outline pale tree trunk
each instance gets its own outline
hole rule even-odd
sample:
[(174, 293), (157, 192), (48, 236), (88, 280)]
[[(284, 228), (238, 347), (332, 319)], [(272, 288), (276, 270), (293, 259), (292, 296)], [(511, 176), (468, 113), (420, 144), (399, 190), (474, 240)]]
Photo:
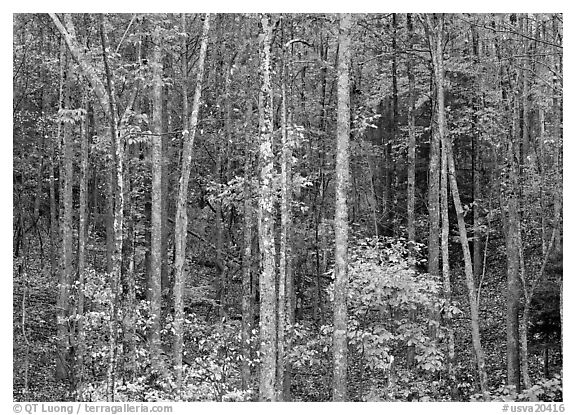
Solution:
[(274, 219), (275, 215), (273, 188), (274, 173), (272, 145), (273, 137), (273, 114), (271, 72), (271, 52), (272, 28), (269, 15), (262, 13), (261, 18), (262, 32), (260, 48), (260, 79), (261, 83), (260, 122), (260, 147), (259, 152), (260, 160), (260, 188), (258, 218), (258, 225), (262, 263), (260, 277), (260, 374), (259, 397), (261, 401), (272, 401), (276, 399), (275, 393), (276, 373), (276, 315), (277, 295), (275, 270), (276, 266), (274, 235)]
[[(184, 126), (181, 175), (179, 181), (178, 196), (176, 209), (175, 228), (174, 290), (174, 306), (175, 310), (174, 321), (174, 341), (173, 350), (176, 375), (176, 383), (179, 395), (181, 394), (183, 375), (182, 371), (184, 310), (183, 297), (184, 271), (187, 229), (188, 225), (187, 206), (188, 186), (191, 167), (193, 145), (197, 127), (207, 46), (210, 23), (210, 14), (206, 14), (204, 18), (195, 90), (191, 113), (188, 126)], [(184, 103), (183, 108), (184, 112), (183, 117), (184, 123), (188, 115), (188, 108), (186, 80), (187, 72), (187, 63), (184, 57), (183, 70), (183, 89)], [(182, 30), (186, 32), (185, 15), (182, 15)]]
[[(416, 240), (415, 225), (415, 183), (416, 161), (416, 140), (415, 117), (415, 85), (414, 62), (411, 54), (408, 54), (407, 59), (408, 95), (408, 111), (407, 118), (408, 128), (407, 193), (407, 224), (408, 240), (413, 242)], [(413, 46), (414, 29), (411, 14), (407, 14), (407, 21), (408, 41), (411, 47)], [(412, 368), (414, 364), (415, 354), (415, 346), (411, 345), (407, 347), (407, 367)], [(409, 314), (410, 321), (414, 321), (416, 312), (410, 309)]]
[[(562, 54), (558, 54), (557, 60), (554, 65), (555, 71), (558, 75), (553, 77), (553, 93), (552, 106), (553, 128), (553, 150), (555, 181), (555, 188), (553, 192), (554, 214), (555, 221), (558, 222), (554, 226), (560, 230), (555, 243), (555, 249), (558, 253), (562, 251), (562, 206), (563, 184), (562, 155), (563, 137), (562, 94), (563, 60)], [(561, 43), (562, 28), (558, 27), (558, 18), (553, 18), (553, 34), (556, 42)]]
[(243, 240), (244, 246), (242, 260), (242, 314), (241, 345), (243, 358), (241, 371), (242, 389), (246, 390), (250, 387), (251, 373), (249, 361), (251, 354), (251, 333), (254, 321), (253, 313), (252, 290), (251, 272), (252, 262), (252, 239), (253, 217), (251, 175), (252, 169), (251, 136), (252, 103), (247, 96), (246, 123), (246, 143), (244, 173), (244, 221)]
[[(448, 174), (447, 170), (448, 156), (446, 146), (442, 145), (441, 154), (441, 168), (440, 185), (441, 207), (441, 241), (442, 263), (442, 274), (444, 297), (447, 304), (451, 304), (451, 287), (449, 257), (449, 214), (448, 210), (449, 206), (448, 191)], [(447, 345), (448, 349), (447, 358), (447, 370), (449, 382), (451, 382), (453, 391), (455, 379), (455, 344), (454, 331), (452, 327), (451, 317), (450, 313), (445, 313), (445, 323), (448, 340)], [(452, 393), (453, 397), (456, 394)]]
[(439, 275), (439, 259), (440, 255), (439, 238), (440, 227), (439, 184), (439, 164), (440, 142), (438, 127), (432, 126), (431, 133), (429, 159), (428, 205), (429, 219), (428, 254), (428, 272), (432, 275)]
[(457, 216), (460, 237), (465, 265), (465, 274), (471, 311), (472, 342), (479, 374), (479, 383), (482, 394), (487, 391), (487, 378), (484, 354), (482, 347), (479, 326), (479, 314), (472, 262), (463, 210), (459, 194), (456, 177), (456, 172), (451, 142), (445, 131), (444, 82), (443, 41), (444, 24), (442, 15), (438, 19), (438, 25), (433, 24), (431, 15), (424, 15), (424, 26), (426, 30), (430, 45), (436, 88), (438, 124), (438, 135), (441, 142), (446, 151), (451, 192)]
[[(87, 119), (88, 115), (82, 120), (80, 159), (80, 180), (79, 203), (78, 251), (78, 283), (76, 315), (77, 324), (75, 356), (75, 368), (74, 372), (76, 395), (78, 400), (80, 395), (83, 380), (85, 339), (84, 324), (84, 286), (85, 280), (84, 276), (86, 264), (87, 213), (88, 179), (88, 148), (90, 144), (90, 130)], [(88, 100), (85, 90), (83, 100), (83, 104), (84, 108), (88, 109)]]
[[(415, 179), (416, 157), (416, 141), (415, 118), (415, 85), (414, 64), (412, 55), (408, 53), (407, 60), (408, 94), (408, 113), (407, 117), (408, 127), (408, 155), (407, 178), (407, 225), (408, 239), (415, 242)], [(407, 27), (409, 39), (409, 44), (413, 45), (413, 34), (414, 32), (411, 14), (407, 14)]]
[(105, 161), (105, 178), (106, 182), (105, 209), (106, 244), (106, 265), (107, 273), (111, 274), (113, 269), (114, 236), (114, 229), (113, 225), (114, 221), (114, 162), (112, 158)]
[[(433, 275), (439, 275), (439, 267), (440, 249), (439, 245), (440, 219), (439, 183), (440, 177), (439, 173), (440, 135), (438, 130), (440, 122), (437, 119), (437, 126), (432, 121), (429, 156), (428, 204), (429, 220), (428, 255), (428, 272)], [(426, 14), (425, 27), (428, 32), (433, 31), (433, 27), (430, 21), (430, 16)], [(436, 53), (434, 39), (429, 36), (430, 48), (433, 59)], [(440, 110), (437, 107), (435, 113), (431, 116), (434, 118), (435, 114), (439, 114)], [(437, 81), (435, 76), (433, 80), (434, 85)], [(438, 91), (438, 85), (436, 85), (436, 91)], [(438, 101), (434, 105), (439, 106)]]
[(529, 372), (528, 337), (528, 328), (530, 307), (529, 300), (529, 296), (525, 269), (524, 253), (522, 239), (522, 235), (520, 234), (518, 239), (519, 243), (518, 248), (519, 256), (520, 272), (519, 274), (522, 285), (524, 297), (524, 305), (522, 314), (519, 321), (519, 350), (520, 372), (524, 388), (527, 389), (532, 387), (532, 384)]
[(352, 14), (340, 14), (338, 69), (337, 122), (336, 177), (336, 201), (334, 225), (335, 229), (335, 267), (334, 300), (333, 368), (333, 401), (347, 401), (347, 388), (347, 303), (348, 281), (348, 220), (347, 197), (349, 178), (349, 147), (350, 125), (350, 98), (349, 75)]
[[(222, 214), (222, 201), (217, 201), (215, 208), (216, 245), (215, 257), (219, 275), (219, 280), (216, 285), (218, 308), (218, 325), (220, 330), (223, 331), (223, 324), (225, 320), (225, 302), (226, 270), (223, 258), (224, 238)], [(221, 176), (223, 152), (223, 144), (221, 143), (218, 147), (218, 153), (215, 168), (216, 183), (221, 184)]]
[(110, 319), (109, 362), (107, 377), (107, 397), (109, 401), (115, 401), (116, 370), (118, 349), (118, 321), (119, 285), (121, 278), (122, 259), (124, 194), (123, 171), (124, 154), (123, 143), (120, 136), (116, 102), (116, 96), (112, 71), (109, 65), (107, 48), (108, 42), (105, 28), (104, 15), (100, 15), (100, 33), (103, 52), (103, 60), (107, 83), (106, 88), (108, 96), (108, 110), (110, 126), (112, 150), (115, 170), (114, 179), (114, 250), (112, 260), (111, 289), (113, 294)]
[(151, 224), (150, 271), (148, 285), (150, 304), (151, 325), (149, 335), (149, 343), (152, 365), (156, 371), (161, 370), (160, 365), (161, 335), (160, 337), (161, 304), (162, 298), (161, 290), (162, 250), (162, 140), (161, 134), (162, 130), (162, 58), (160, 24), (156, 23), (152, 38), (153, 47), (151, 65), (153, 82), (151, 99), (153, 108), (151, 149), (152, 161), (152, 184), (151, 199), (152, 203)]
[[(58, 313), (58, 341), (59, 345), (57, 370), (57, 374), (66, 378), (70, 375), (69, 359), (70, 335), (68, 327), (68, 321), (70, 286), (73, 279), (73, 266), (72, 262), (73, 250), (72, 207), (73, 167), (73, 151), (72, 126), (70, 122), (63, 122), (61, 163), (63, 167), (61, 176), (63, 213), (61, 225), (62, 241), (62, 267), (59, 280)], [(70, 101), (71, 87), (70, 72), (64, 47), (61, 53), (61, 74), (63, 81), (63, 110), (70, 110)]]
[(49, 140), (50, 161), (49, 168), (49, 183), (50, 217), (50, 257), (51, 275), (54, 280), (56, 277), (58, 265), (56, 259), (57, 257), (56, 252), (58, 248), (57, 239), (57, 235), (59, 234), (59, 230), (56, 206), (55, 177), (54, 171), (55, 167), (55, 161), (56, 155), (54, 143), (52, 136)]
[(114, 248), (109, 263), (109, 267), (113, 297), (111, 307), (109, 351), (110, 355), (107, 376), (107, 396), (108, 400), (114, 400), (115, 384), (115, 370), (117, 355), (117, 320), (118, 282), (121, 278), (123, 207), (123, 148), (118, 129), (114, 85), (107, 55), (107, 43), (104, 25), (104, 15), (100, 15), (100, 32), (103, 54), (103, 59), (106, 78), (106, 87), (101, 80), (95, 67), (91, 63), (84, 52), (84, 48), (76, 39), (75, 29), (70, 14), (64, 14), (64, 24), (54, 12), (49, 15), (65, 42), (71, 55), (78, 65), (81, 72), (89, 82), (103, 110), (110, 125), (111, 139), (111, 147), (114, 171), (111, 189), (115, 197), (113, 202), (114, 218), (113, 224), (114, 240)]
[(519, 271), (520, 264), (518, 239), (520, 230), (520, 225), (518, 191), (518, 166), (515, 160), (521, 154), (517, 151), (519, 134), (518, 128), (519, 114), (517, 100), (514, 99), (512, 114), (512, 132), (507, 150), (508, 170), (507, 196), (507, 216), (506, 245), (507, 267), (507, 309), (506, 313), (507, 343), (507, 383), (516, 387), (516, 392), (520, 392), (519, 317), (520, 298)]
[[(136, 365), (136, 329), (135, 325), (136, 297), (135, 264), (134, 262), (136, 238), (135, 219), (135, 210), (132, 192), (133, 186), (131, 172), (131, 165), (129, 162), (125, 167), (125, 175), (126, 179), (125, 192), (125, 206), (127, 211), (126, 226), (126, 237), (124, 242), (123, 278), (123, 289), (125, 293), (123, 304), (123, 326), (122, 330), (123, 336), (123, 344), (124, 358), (122, 362), (122, 374), (125, 381), (130, 382), (134, 380)], [(126, 158), (130, 161), (130, 155)]]
[(285, 360), (285, 348), (289, 351), (289, 345), (285, 343), (285, 335), (286, 327), (290, 324), (291, 280), (291, 251), (290, 230), (292, 225), (291, 216), (292, 184), (291, 176), (292, 166), (291, 136), (288, 131), (287, 100), (286, 86), (287, 70), (284, 53), (283, 55), (281, 89), (282, 98), (281, 109), (281, 130), (282, 142), (281, 171), (281, 201), (280, 205), (281, 215), (280, 255), (278, 297), (278, 362), (277, 379), (278, 401), (286, 400), (287, 366)]

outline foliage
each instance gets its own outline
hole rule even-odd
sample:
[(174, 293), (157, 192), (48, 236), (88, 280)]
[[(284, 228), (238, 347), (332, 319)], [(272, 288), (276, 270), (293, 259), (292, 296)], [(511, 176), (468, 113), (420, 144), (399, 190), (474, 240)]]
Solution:
[(555, 402), (562, 401), (563, 394), (562, 389), (562, 383), (561, 374), (556, 374), (550, 379), (541, 378), (537, 380), (531, 388), (526, 389), (519, 393), (515, 392), (514, 387), (510, 387), (506, 385), (502, 385), (494, 389), (486, 396), (478, 394), (472, 396), (470, 401), (505, 401), (528, 402), (540, 401), (549, 402)]

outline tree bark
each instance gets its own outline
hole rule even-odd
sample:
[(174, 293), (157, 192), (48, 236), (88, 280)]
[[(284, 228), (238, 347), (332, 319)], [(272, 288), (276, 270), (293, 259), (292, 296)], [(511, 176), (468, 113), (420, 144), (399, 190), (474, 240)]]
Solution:
[[(429, 223), (428, 250), (428, 272), (433, 275), (439, 275), (439, 263), (440, 253), (439, 240), (440, 226), (439, 183), (439, 165), (440, 139), (438, 130), (438, 126), (432, 125), (430, 142), (429, 163), (428, 201)], [(437, 108), (436, 114), (439, 112)]]
[(241, 371), (242, 389), (246, 390), (250, 388), (251, 373), (250, 366), (252, 329), (254, 322), (253, 312), (252, 289), (251, 273), (252, 263), (252, 239), (253, 217), (251, 175), (252, 169), (251, 138), (252, 103), (247, 97), (246, 124), (246, 144), (244, 174), (244, 228), (243, 241), (244, 245), (242, 261), (242, 321), (241, 336), (242, 354), (243, 358)]
[(261, 14), (262, 31), (260, 49), (260, 79), (261, 83), (260, 122), (260, 187), (258, 221), (258, 227), (260, 238), (260, 249), (262, 261), (260, 280), (260, 353), (261, 359), (259, 392), (261, 401), (275, 401), (276, 365), (277, 352), (276, 341), (276, 317), (277, 293), (275, 269), (276, 265), (274, 237), (274, 197), (272, 189), (274, 177), (273, 154), (273, 113), (271, 75), (271, 52), (272, 28), (269, 15)]
[(445, 131), (444, 76), (443, 48), (444, 16), (439, 17), (437, 26), (433, 24), (431, 15), (425, 15), (425, 27), (430, 45), (436, 89), (438, 124), (438, 137), (446, 151), (450, 186), (457, 217), (460, 237), (465, 265), (465, 274), (471, 311), (472, 342), (478, 369), (480, 390), (484, 394), (487, 390), (487, 378), (484, 354), (482, 347), (479, 326), (479, 315), (472, 263), (464, 215), (457, 184), (455, 166), (451, 142)]
[[(78, 252), (78, 283), (76, 317), (77, 323), (75, 357), (75, 368), (74, 372), (76, 395), (79, 398), (83, 380), (85, 339), (84, 322), (84, 292), (86, 257), (87, 222), (88, 168), (88, 148), (90, 144), (90, 130), (86, 116), (82, 122), (82, 127), (80, 139), (81, 143), (80, 156), (80, 179), (79, 202)], [(84, 108), (88, 108), (88, 99), (84, 91), (83, 104)]]
[[(450, 270), (449, 257), (449, 214), (448, 210), (449, 206), (448, 191), (448, 169), (448, 157), (446, 145), (442, 145), (441, 158), (441, 171), (440, 184), (441, 206), (441, 241), (442, 263), (442, 274), (444, 298), (448, 307), (452, 302), (451, 292)], [(455, 382), (455, 341), (450, 312), (445, 313), (445, 325), (447, 332), (447, 346), (448, 350), (446, 363), (449, 382)], [(452, 393), (453, 397), (456, 394)]]
[(278, 400), (286, 400), (286, 375), (285, 349), (290, 350), (285, 341), (285, 335), (286, 327), (290, 325), (291, 279), (291, 250), (290, 231), (292, 224), (291, 214), (292, 192), (292, 163), (291, 136), (288, 130), (287, 99), (286, 87), (287, 71), (285, 54), (283, 52), (281, 90), (282, 97), (281, 110), (281, 133), (282, 137), (281, 176), (281, 228), (278, 300), (278, 376), (277, 380)]
[[(63, 194), (62, 192), (63, 215), (61, 224), (62, 240), (62, 268), (59, 279), (58, 314), (58, 329), (57, 333), (59, 346), (57, 364), (57, 376), (62, 379), (67, 378), (70, 374), (69, 350), (70, 344), (68, 325), (69, 301), (70, 288), (73, 278), (73, 267), (72, 258), (73, 254), (72, 203), (73, 173), (73, 149), (72, 126), (70, 121), (61, 122), (63, 132), (61, 137), (62, 141), (61, 147), (62, 149), (61, 162), (63, 166), (61, 178)], [(60, 115), (64, 115), (63, 111), (70, 110), (70, 101), (71, 87), (70, 72), (64, 47), (61, 53), (61, 74), (63, 85), (63, 92)]]
[(116, 95), (113, 76), (108, 59), (108, 43), (104, 20), (104, 15), (100, 15), (100, 33), (103, 55), (103, 59), (107, 85), (106, 89), (108, 97), (107, 102), (109, 106), (108, 110), (110, 127), (111, 141), (115, 171), (114, 178), (114, 250), (112, 258), (111, 290), (113, 294), (110, 319), (109, 362), (107, 377), (107, 397), (109, 401), (115, 401), (116, 367), (117, 363), (118, 323), (119, 283), (121, 281), (122, 261), (124, 192), (123, 173), (124, 152), (123, 143), (120, 135), (116, 101)]
[(350, 52), (352, 16), (348, 14), (340, 15), (338, 69), (337, 129), (336, 170), (336, 179), (335, 236), (335, 263), (333, 358), (334, 371), (333, 376), (333, 401), (347, 401), (347, 308), (348, 274), (348, 220), (347, 197), (349, 178), (349, 147), (350, 125), (350, 95), (349, 78)]
[[(412, 55), (408, 54), (407, 59), (408, 95), (408, 113), (407, 117), (408, 127), (408, 155), (407, 178), (407, 225), (408, 239), (414, 242), (416, 238), (415, 231), (415, 180), (416, 158), (416, 141), (415, 118), (415, 86), (414, 63)], [(407, 14), (407, 27), (410, 47), (413, 45), (413, 39), (414, 31), (411, 14)]]
[(519, 157), (521, 157), (521, 147), (522, 131), (520, 127), (521, 115), (519, 98), (513, 92), (513, 104), (511, 110), (512, 125), (506, 151), (508, 177), (506, 187), (502, 192), (506, 197), (507, 204), (506, 209), (507, 213), (505, 238), (506, 242), (507, 272), (507, 284), (506, 301), (507, 305), (506, 316), (507, 350), (507, 384), (515, 387), (517, 393), (521, 391), (520, 376), (520, 352), (519, 329), (520, 293), (520, 276), (519, 239), (521, 222), (519, 210)]
[(161, 26), (157, 22), (152, 35), (152, 41), (153, 45), (152, 58), (150, 63), (152, 71), (152, 104), (153, 108), (151, 145), (152, 149), (152, 184), (151, 199), (152, 203), (151, 222), (150, 272), (148, 285), (150, 304), (151, 325), (149, 335), (149, 343), (151, 359), (154, 370), (160, 371), (160, 363), (161, 338), (160, 334), (162, 301), (161, 287), (162, 253), (162, 146), (161, 140), (162, 124), (162, 61), (161, 38), (160, 34)]
[[(183, 291), (187, 228), (188, 223), (187, 208), (188, 185), (191, 168), (191, 160), (199, 113), (206, 54), (210, 24), (210, 14), (207, 13), (204, 17), (196, 82), (192, 111), (187, 127), (183, 131), (183, 142), (181, 176), (180, 175), (175, 224), (175, 248), (174, 273), (174, 306), (175, 310), (174, 323), (174, 343), (173, 350), (176, 375), (176, 382), (179, 395), (182, 391), (183, 324), (184, 320)], [(183, 121), (188, 117), (188, 107), (186, 82), (187, 72), (187, 61), (184, 56), (183, 71), (183, 94), (184, 98), (183, 109)], [(185, 15), (182, 15), (183, 29), (186, 33)]]

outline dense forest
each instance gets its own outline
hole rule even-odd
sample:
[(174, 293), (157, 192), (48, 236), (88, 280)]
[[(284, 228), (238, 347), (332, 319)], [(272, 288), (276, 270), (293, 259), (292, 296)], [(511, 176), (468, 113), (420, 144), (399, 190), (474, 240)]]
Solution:
[(557, 14), (62, 14), (13, 14), (13, 398), (18, 401), (562, 401), (562, 212), (563, 16)]

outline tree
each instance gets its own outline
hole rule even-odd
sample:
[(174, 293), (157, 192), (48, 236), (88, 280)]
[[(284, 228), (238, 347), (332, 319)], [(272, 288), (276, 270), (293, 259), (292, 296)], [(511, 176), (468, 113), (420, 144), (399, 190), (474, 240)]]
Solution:
[(260, 354), (261, 358), (259, 396), (262, 401), (275, 401), (277, 345), (276, 340), (276, 329), (277, 325), (276, 312), (277, 299), (275, 250), (274, 241), (274, 196), (272, 192), (274, 173), (272, 146), (273, 146), (273, 111), (271, 77), (271, 52), (272, 28), (269, 15), (262, 14), (260, 18), (262, 29), (260, 48), (260, 82), (261, 86), (259, 108), (260, 115), (259, 124), (259, 152), (260, 174), (260, 187), (258, 211), (258, 224), (261, 258), (261, 270), (259, 283), (260, 289)]
[(348, 223), (347, 198), (349, 175), (349, 146), (350, 124), (350, 93), (349, 80), (350, 50), (350, 33), (352, 22), (352, 15), (343, 13), (340, 17), (338, 66), (338, 96), (336, 170), (336, 206), (334, 223), (335, 229), (335, 256), (334, 309), (333, 362), (334, 366), (333, 385), (333, 401), (347, 401), (347, 372), (348, 368), (347, 359), (347, 309), (348, 259), (347, 255), (348, 245)]
[(278, 346), (277, 367), (277, 388), (278, 400), (284, 400), (287, 391), (285, 375), (286, 368), (285, 355), (285, 334), (286, 328), (291, 322), (291, 282), (292, 278), (291, 269), (291, 242), (289, 236), (292, 223), (291, 213), (292, 193), (292, 180), (291, 176), (292, 166), (291, 136), (288, 130), (287, 99), (286, 83), (287, 71), (285, 48), (282, 49), (281, 94), (281, 144), (282, 148), (281, 161), (281, 194), (280, 211), (281, 215), (280, 246), (278, 289), (278, 322), (277, 327), (278, 331), (277, 342)]
[(253, 150), (250, 145), (251, 125), (253, 106), (251, 101), (247, 98), (246, 121), (246, 143), (244, 173), (244, 218), (243, 241), (242, 272), (242, 303), (241, 307), (242, 319), (241, 337), (242, 355), (243, 356), (241, 373), (242, 381), (242, 389), (247, 390), (250, 385), (251, 374), (250, 363), (252, 329), (254, 322), (254, 305), (252, 299), (253, 295), (252, 291), (252, 263), (253, 215), (253, 204), (252, 200), (253, 196), (251, 171), (253, 162), (252, 152)]
[[(175, 247), (174, 270), (174, 341), (173, 352), (177, 386), (180, 394), (182, 390), (183, 329), (184, 317), (183, 290), (184, 278), (184, 266), (186, 250), (186, 241), (188, 225), (187, 200), (193, 147), (198, 121), (202, 91), (202, 83), (204, 75), (204, 69), (210, 24), (210, 14), (207, 13), (204, 18), (198, 64), (195, 90), (190, 118), (186, 127), (183, 131), (182, 167), (179, 182), (175, 224)], [(188, 103), (186, 81), (187, 71), (187, 56), (184, 54), (183, 65), (183, 75), (184, 79), (183, 88), (183, 120), (188, 119)], [(185, 15), (182, 15), (182, 30), (186, 29)]]
[(58, 338), (59, 348), (57, 362), (57, 371), (56, 376), (61, 379), (69, 377), (69, 361), (70, 345), (68, 325), (69, 300), (70, 288), (73, 278), (73, 267), (72, 258), (73, 254), (72, 227), (72, 206), (73, 170), (72, 150), (73, 146), (72, 137), (72, 128), (70, 118), (66, 116), (66, 111), (71, 111), (71, 102), (70, 98), (71, 88), (71, 74), (68, 67), (66, 50), (62, 47), (61, 58), (61, 79), (60, 114), (62, 118), (60, 124), (62, 129), (61, 142), (62, 155), (61, 160), (63, 176), (61, 175), (63, 182), (62, 188), (63, 194), (63, 209), (62, 224), (60, 228), (62, 237), (62, 253), (61, 260), (62, 266), (59, 278), (58, 315)]
[(470, 251), (464, 215), (456, 178), (456, 171), (451, 141), (447, 135), (445, 129), (444, 78), (443, 46), (444, 26), (444, 16), (439, 16), (434, 19), (429, 15), (424, 15), (424, 22), (430, 46), (436, 90), (436, 103), (439, 139), (445, 149), (448, 165), (448, 174), (450, 181), (450, 186), (457, 217), (461, 245), (463, 250), (465, 274), (471, 313), (472, 340), (479, 376), (480, 389), (483, 393), (487, 391), (487, 379), (484, 355), (480, 337), (478, 305)]
[(152, 172), (152, 187), (151, 240), (150, 255), (151, 261), (148, 285), (148, 296), (150, 300), (150, 311), (152, 322), (149, 335), (152, 360), (156, 370), (160, 370), (160, 350), (161, 346), (160, 329), (160, 324), (162, 304), (161, 286), (162, 254), (162, 203), (163, 198), (162, 191), (162, 76), (161, 24), (157, 24), (154, 29), (152, 39), (154, 45), (150, 64), (152, 69), (153, 84), (152, 91), (153, 116), (152, 121)]
[[(416, 240), (415, 225), (415, 194), (416, 152), (415, 110), (415, 87), (414, 64), (412, 56), (409, 54), (406, 63), (406, 68), (408, 80), (408, 107), (407, 111), (408, 137), (408, 155), (407, 178), (407, 227), (408, 239), (412, 241)], [(413, 44), (414, 31), (411, 14), (407, 14), (407, 26), (410, 48)]]

